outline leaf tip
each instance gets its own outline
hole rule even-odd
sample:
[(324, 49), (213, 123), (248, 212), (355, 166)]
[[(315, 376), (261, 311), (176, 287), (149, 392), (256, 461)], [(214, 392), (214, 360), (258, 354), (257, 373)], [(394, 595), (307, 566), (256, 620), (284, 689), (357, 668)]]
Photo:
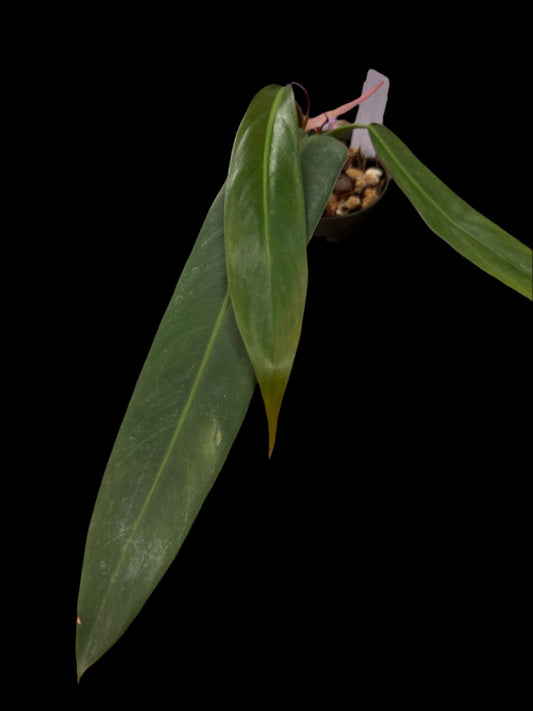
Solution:
[(268, 455), (269, 459), (271, 459), (273, 451), (275, 445), (277, 429), (277, 424), (279, 409), (273, 409), (267, 407), (267, 414), (268, 430), (269, 444)]
[(273, 435), (271, 431), (269, 431), (269, 450), (268, 455), (269, 459), (271, 459), (275, 443), (275, 432)]
[(76, 667), (76, 672), (77, 684), (79, 685), (82, 677), (85, 673), (93, 664), (98, 659), (94, 658), (87, 658), (81, 657), (77, 654)]
[(87, 669), (87, 667), (82, 664), (81, 665), (78, 661), (77, 666), (76, 673), (77, 683), (79, 686), (81, 678)]
[(272, 455), (276, 439), (278, 420), (284, 393), (286, 382), (283, 382), (280, 388), (280, 382), (272, 381), (263, 382), (261, 388), (266, 414), (268, 427), (269, 447), (268, 455), (270, 460)]

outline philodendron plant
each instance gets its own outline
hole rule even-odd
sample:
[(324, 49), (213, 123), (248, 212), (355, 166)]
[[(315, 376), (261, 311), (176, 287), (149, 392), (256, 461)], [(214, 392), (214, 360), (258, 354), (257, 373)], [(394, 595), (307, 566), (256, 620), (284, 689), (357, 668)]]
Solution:
[(247, 412), (257, 384), (265, 405), (270, 454), (275, 444), (278, 416), (299, 342), (306, 299), (307, 279), (306, 247), (315, 230), (347, 158), (348, 148), (338, 136), (356, 128), (366, 129), (381, 166), (405, 194), (430, 228), (463, 256), (526, 298), (532, 299), (532, 250), (473, 209), (430, 172), (390, 130), (380, 123), (345, 124), (330, 131), (325, 123), (379, 90), (379, 84), (356, 101), (315, 120), (304, 115), (296, 100), (293, 86), (267, 85), (254, 96), (236, 133), (226, 180), (211, 206), (161, 322), (130, 401), (104, 473), (88, 532), (79, 593), (76, 648), (79, 677), (120, 638), (142, 607), (177, 554), (226, 459)]

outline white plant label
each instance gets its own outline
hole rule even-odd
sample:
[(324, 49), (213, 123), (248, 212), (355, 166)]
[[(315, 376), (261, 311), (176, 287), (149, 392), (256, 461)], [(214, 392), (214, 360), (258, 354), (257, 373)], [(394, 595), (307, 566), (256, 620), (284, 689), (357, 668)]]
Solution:
[[(362, 92), (363, 94), (383, 80), (383, 84), (378, 90), (362, 103), (358, 107), (355, 122), (363, 124), (376, 123), (382, 124), (388, 96), (388, 92), (390, 83), (388, 77), (372, 69), (369, 68)], [(352, 133), (351, 146), (355, 148), (359, 148), (362, 154), (368, 158), (375, 158), (376, 155), (367, 130), (365, 129), (355, 129)]]

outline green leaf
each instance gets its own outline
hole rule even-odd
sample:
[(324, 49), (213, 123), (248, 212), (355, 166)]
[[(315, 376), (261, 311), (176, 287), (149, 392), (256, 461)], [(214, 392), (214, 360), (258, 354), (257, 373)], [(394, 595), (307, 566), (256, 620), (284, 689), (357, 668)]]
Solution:
[[(178, 552), (220, 469), (238, 432), (257, 383), (234, 319), (227, 286), (223, 230), (224, 188), (211, 207), (158, 330), (132, 396), (106, 468), (89, 527), (79, 592), (76, 649), (79, 677), (117, 641), (137, 615)], [(346, 150), (338, 141), (324, 137), (305, 138), (301, 144), (302, 173), (306, 198), (307, 241), (311, 238), (345, 158)]]
[(307, 288), (306, 219), (303, 188), (299, 156), (297, 118), (292, 88), (272, 85), (264, 88), (253, 99), (238, 130), (231, 157), (226, 186), (225, 209), (225, 237), (228, 283), (236, 320), (260, 387), (268, 419), (270, 455), (274, 445), (279, 412), (300, 338)]
[(108, 463), (95, 506), (88, 534), (78, 601), (77, 654), (79, 676), (117, 640), (136, 616), (178, 551), (219, 472), (245, 416), (256, 382), (233, 317), (226, 281), (223, 230), (223, 194), (221, 190), (210, 210), (161, 323), (129, 404)]
[(482, 269), (529, 299), (533, 299), (532, 280), (532, 250), (474, 209), (453, 192), (424, 165), (420, 162), (398, 137), (385, 127), (378, 124), (371, 124), (367, 127), (380, 162), (412, 203), (429, 227), (463, 256)]
[(344, 143), (332, 138), (328, 134), (308, 136), (301, 130), (300, 137), (300, 147), (301, 165), (308, 233), (306, 238), (310, 239), (321, 217), (339, 174), (347, 158), (348, 150)]

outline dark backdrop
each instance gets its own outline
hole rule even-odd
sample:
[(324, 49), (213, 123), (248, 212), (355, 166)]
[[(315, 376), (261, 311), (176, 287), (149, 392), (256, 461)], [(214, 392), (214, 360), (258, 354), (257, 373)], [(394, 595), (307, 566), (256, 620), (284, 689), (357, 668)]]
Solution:
[(435, 172), (472, 205), (531, 246), (526, 149), (519, 130), (526, 109), (518, 27), (499, 22), (466, 26), (461, 14), (422, 16), (405, 8), (397, 15), (299, 8), (282, 16), (271, 6), (252, 16), (227, 9), (170, 15), (105, 13), (67, 18), (68, 27), (51, 34), (32, 70), (36, 112), (43, 117), (32, 135), (37, 156), (35, 178), (46, 189), (40, 216), (47, 233), (36, 244), (34, 261), (45, 287), (37, 292), (43, 330), (37, 416), (46, 433), (37, 456), (48, 474), (37, 477), (37, 500), (49, 499), (38, 536), (38, 568), (29, 575), (39, 603), (31, 602), (18, 666), (42, 679), (43, 688), (69, 695), (73, 704), (152, 691), (156, 705), (195, 693), (197, 700), (244, 700), (248, 709), (267, 699), (322, 700), (323, 708), (337, 708), (347, 693), (355, 702), (369, 692), (405, 700), (453, 699), (464, 681), (468, 698), (509, 692), (522, 665), (514, 646), (520, 634), (527, 451), (530, 439), (531, 304), (461, 258), (426, 228), (394, 184), (375, 219), (361, 237), (340, 246), (314, 241), (309, 248), (310, 286), (302, 339), (281, 416), (275, 453), (269, 462), (263, 406), (257, 396), (221, 474), (176, 561), (127, 634), (75, 685), (74, 644), (77, 590), (87, 527), (103, 470), (130, 395), (160, 319), (211, 202), (223, 182), (235, 131), (252, 96), (267, 83), (301, 82), (309, 90), (314, 115), (357, 97), (369, 67), (387, 74), (391, 84), (385, 122)]

